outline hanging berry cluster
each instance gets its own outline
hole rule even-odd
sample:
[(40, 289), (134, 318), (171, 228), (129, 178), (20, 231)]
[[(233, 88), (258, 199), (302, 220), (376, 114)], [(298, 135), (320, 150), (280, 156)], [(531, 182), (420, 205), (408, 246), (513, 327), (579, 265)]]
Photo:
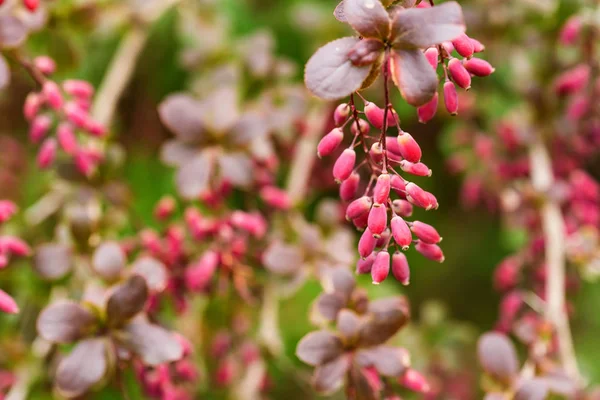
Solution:
[[(465, 89), (470, 87), (471, 75), (486, 76), (494, 71), (486, 61), (471, 58), (475, 52), (484, 50), (482, 44), (466, 36), (461, 7), (453, 1), (437, 6), (422, 4), (417, 6), (409, 1), (387, 8), (378, 0), (345, 0), (336, 7), (335, 18), (351, 25), (361, 37), (346, 37), (327, 44), (316, 52), (306, 65), (305, 78), (307, 87), (317, 96), (327, 99), (336, 99), (350, 95), (350, 102), (339, 104), (334, 113), (335, 128), (321, 139), (317, 151), (320, 157), (332, 154), (344, 141), (345, 131), (349, 129), (352, 140), (336, 161), (333, 168), (333, 176), (340, 185), (340, 198), (348, 203), (345, 217), (363, 232), (357, 248), (361, 257), (357, 266), (357, 273), (371, 273), (374, 284), (378, 284), (387, 278), (391, 270), (396, 279), (405, 284), (409, 283), (410, 273), (406, 256), (400, 251), (406, 251), (413, 244), (418, 252), (432, 260), (443, 263), (444, 256), (439, 244), (441, 237), (435, 228), (423, 222), (405, 220), (412, 215), (413, 206), (429, 210), (439, 208), (436, 197), (402, 176), (400, 172), (420, 177), (431, 176), (431, 171), (421, 160), (422, 152), (417, 142), (411, 134), (402, 130), (398, 114), (392, 107), (388, 85), (390, 76), (404, 99), (411, 105), (417, 107), (420, 120), (424, 123), (434, 116), (437, 106), (439, 78), (436, 72), (438, 65), (443, 65), (444, 92), (447, 110), (454, 115), (459, 108), (454, 82)], [(359, 91), (371, 85), (381, 72), (383, 76), (384, 108), (364, 98)], [(366, 173), (369, 177), (362, 195), (357, 198), (357, 193), (363, 190), (360, 177)], [(465, 59), (460, 61), (452, 56), (453, 48)], [(361, 111), (355, 97), (361, 97), (364, 107)], [(389, 135), (389, 128), (397, 128), (397, 136)], [(364, 159), (358, 160), (357, 149), (362, 151)], [(389, 252), (391, 247), (397, 249), (391, 257)]]

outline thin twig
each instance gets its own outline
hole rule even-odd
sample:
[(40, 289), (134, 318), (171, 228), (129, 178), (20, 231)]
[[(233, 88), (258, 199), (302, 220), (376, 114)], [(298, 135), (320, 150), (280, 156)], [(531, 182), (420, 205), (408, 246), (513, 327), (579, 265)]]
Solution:
[(564, 220), (560, 206), (548, 193), (554, 184), (554, 179), (550, 157), (541, 137), (537, 135), (530, 145), (529, 150), (531, 170), (531, 179), (534, 189), (543, 196), (544, 200), (541, 210), (542, 225), (545, 242), (545, 259), (547, 271), (545, 315), (546, 319), (554, 325), (558, 339), (560, 361), (567, 374), (578, 382), (582, 382), (578, 367), (567, 314), (565, 304), (565, 272), (566, 268), (565, 229)]

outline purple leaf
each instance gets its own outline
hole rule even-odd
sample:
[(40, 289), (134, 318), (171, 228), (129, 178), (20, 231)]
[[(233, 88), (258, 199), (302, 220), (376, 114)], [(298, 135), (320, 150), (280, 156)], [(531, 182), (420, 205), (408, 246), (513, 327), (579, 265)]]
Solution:
[(104, 242), (95, 251), (92, 258), (92, 264), (93, 268), (102, 278), (110, 281), (118, 278), (125, 267), (126, 263), (126, 258), (125, 254), (117, 242)]
[(342, 309), (337, 316), (337, 329), (340, 333), (345, 342), (352, 343), (358, 335), (360, 330), (361, 324), (361, 320), (359, 316), (354, 312), (348, 309)]
[(185, 94), (175, 94), (166, 98), (158, 107), (159, 116), (163, 124), (177, 136), (181, 141), (194, 143), (200, 140), (203, 136), (204, 124), (203, 118), (204, 112), (202, 104), (190, 96)]
[(343, 348), (341, 340), (331, 332), (322, 330), (322, 331), (311, 332), (302, 338), (298, 344), (296, 351), (296, 354), (298, 358), (307, 364), (314, 366), (320, 365), (332, 360), (337, 357), (342, 353)]
[(342, 386), (345, 376), (351, 364), (351, 359), (349, 355), (341, 355), (333, 360), (317, 367), (314, 372), (313, 381), (314, 386), (317, 392), (324, 394), (329, 394), (334, 392)]
[(209, 188), (209, 182), (213, 172), (214, 166), (214, 157), (207, 151), (198, 154), (192, 159), (180, 167), (177, 173), (176, 178), (177, 189), (182, 197), (190, 200), (198, 198), (201, 194)]
[(48, 243), (39, 246), (35, 251), (34, 262), (34, 268), (44, 279), (53, 280), (60, 279), (72, 270), (72, 257), (70, 249), (64, 245), (56, 243)]
[(27, 27), (21, 20), (14, 16), (10, 15), (0, 15), (0, 48), (12, 48), (17, 47), (23, 43), (28, 33)]
[(363, 367), (375, 367), (381, 375), (391, 377), (398, 377), (404, 374), (410, 366), (410, 355), (406, 349), (387, 346), (379, 346), (360, 350), (356, 353), (356, 359), (359, 365)]
[(90, 311), (76, 303), (71, 301), (62, 301), (50, 305), (43, 310), (40, 314), (37, 321), (37, 330), (39, 335), (46, 340), (55, 343), (70, 343), (82, 337), (87, 334), (93, 329), (97, 319)]
[(377, 38), (383, 40), (387, 39), (390, 33), (390, 26), (391, 22), (388, 13), (379, 0), (344, 0), (343, 14), (348, 23), (363, 37), (372, 38)]
[(390, 65), (392, 75), (394, 82), (399, 89), (404, 99), (410, 104), (414, 106), (421, 106), (431, 100), (436, 92), (438, 84), (438, 78), (436, 73), (428, 62), (422, 51), (418, 49), (412, 50), (395, 50), (392, 54)]
[(478, 342), (478, 357), (481, 364), (486, 372), (495, 378), (507, 383), (511, 381), (515, 377), (518, 372), (518, 360), (515, 348), (512, 343), (505, 335), (494, 332), (490, 332), (482, 335)]
[(125, 326), (124, 331), (125, 336), (123, 342), (128, 348), (141, 357), (144, 364), (154, 366), (165, 363), (176, 361), (182, 358), (183, 354), (183, 348), (173, 333), (170, 332), (163, 328), (145, 321), (134, 321)]
[(337, 268), (332, 271), (331, 276), (331, 281), (334, 291), (342, 294), (345, 298), (349, 298), (353, 291), (356, 286), (356, 282), (353, 274), (345, 268)]
[(348, 57), (348, 53), (360, 40), (356, 38), (346, 37), (331, 42), (320, 48), (311, 58), (306, 65), (305, 74), (305, 82), (307, 87), (312, 93), (321, 98), (331, 100), (342, 98), (349, 95), (359, 89), (371, 70), (369, 66), (357, 67), (352, 64)]
[(107, 302), (106, 312), (108, 324), (112, 326), (118, 326), (130, 319), (143, 310), (148, 296), (148, 287), (144, 278), (135, 274), (123, 283), (115, 287)]
[(0, 54), (0, 90), (1, 90), (8, 86), (10, 82), (11, 74), (8, 64), (4, 58)]
[(61, 361), (56, 371), (56, 382), (57, 388), (61, 395), (67, 398), (72, 398), (80, 396), (86, 392), (106, 375), (107, 369), (107, 347), (105, 339), (98, 338), (96, 339), (87, 339), (77, 344), (68, 356)]
[(368, 309), (369, 317), (362, 325), (360, 335), (360, 342), (361, 346), (366, 347), (379, 345), (384, 343), (399, 331), (398, 330), (408, 322), (410, 315), (408, 305), (405, 298), (401, 297), (394, 297), (376, 300), (370, 303)]
[(380, 40), (376, 39), (363, 39), (353, 47), (348, 54), (348, 56), (352, 63), (356, 66), (363, 66), (370, 65), (376, 62), (381, 55), (384, 45)]
[(168, 276), (166, 269), (163, 263), (149, 256), (142, 256), (135, 261), (131, 268), (131, 272), (144, 278), (149, 289), (154, 292), (159, 292), (165, 289), (167, 284)]
[(318, 298), (316, 302), (316, 309), (322, 317), (330, 321), (336, 320), (338, 314), (341, 309), (345, 306), (346, 302), (342, 295), (338, 293), (322, 293)]
[(431, 8), (414, 8), (401, 10), (396, 14), (392, 24), (391, 40), (395, 49), (404, 49), (425, 48), (439, 44), (445, 41), (453, 40), (461, 34), (465, 32), (465, 27), (463, 19), (462, 10), (459, 4), (455, 2), (448, 2)]

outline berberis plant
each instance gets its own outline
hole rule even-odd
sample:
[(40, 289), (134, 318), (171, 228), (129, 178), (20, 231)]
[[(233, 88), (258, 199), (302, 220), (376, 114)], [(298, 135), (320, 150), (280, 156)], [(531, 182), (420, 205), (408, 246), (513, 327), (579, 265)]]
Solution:
[[(600, 8), (596, 1), (559, 0), (495, 1), (342, 0), (339, 4), (299, 0), (145, 0), (0, 0), (0, 198), (0, 325), (0, 399), (316, 399), (325, 396), (355, 400), (444, 399), (475, 400), (599, 399), (600, 364), (594, 351), (599, 321), (594, 303), (600, 250), (600, 187), (598, 180), (600, 65)], [(499, 316), (495, 318), (496, 299), (489, 293), (492, 286), (502, 294)], [(444, 161), (434, 142), (443, 130)], [(461, 195), (456, 191), (458, 175), (463, 178)], [(455, 207), (459, 196), (468, 211)], [(486, 204), (489, 214), (474, 208)]]

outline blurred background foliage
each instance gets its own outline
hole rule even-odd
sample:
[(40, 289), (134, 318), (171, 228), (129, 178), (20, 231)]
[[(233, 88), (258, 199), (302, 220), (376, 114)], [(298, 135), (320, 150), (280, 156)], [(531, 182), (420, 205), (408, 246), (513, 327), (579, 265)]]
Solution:
[[(439, 198), (439, 211), (416, 216), (434, 223), (442, 235), (446, 261), (439, 265), (417, 256), (411, 258), (411, 286), (403, 287), (392, 278), (377, 287), (370, 285), (370, 277), (358, 278), (374, 298), (400, 292), (408, 295), (416, 323), (434, 326), (427, 337), (419, 337), (409, 330), (396, 340), (410, 347), (416, 366), (433, 348), (419, 345), (419, 341), (445, 342), (457, 346), (465, 346), (468, 354), (474, 355), (475, 339), (480, 333), (492, 328), (496, 319), (499, 297), (492, 288), (492, 273), (497, 263), (512, 250), (519, 248), (526, 234), (503, 224), (498, 215), (483, 209), (464, 209), (460, 201), (460, 178), (450, 173), (445, 162), (449, 147), (449, 135), (455, 124), (450, 116), (442, 115), (427, 125), (417, 124), (415, 110), (401, 103), (398, 95), (393, 99), (403, 121), (403, 128), (414, 135), (423, 148), (424, 160), (434, 172), (424, 186)], [(157, 157), (160, 144), (171, 135), (159, 123), (156, 106), (167, 94), (188, 89), (193, 73), (182, 66), (180, 54), (187, 44), (178, 32), (176, 10), (171, 10), (152, 26), (148, 43), (137, 65), (133, 79), (120, 103), (113, 133), (128, 151), (123, 175), (131, 190), (133, 215), (148, 227), (155, 224), (152, 214), (154, 205), (166, 193), (174, 193), (173, 171), (163, 166)], [(299, 65), (294, 78), (301, 83), (304, 63), (317, 47), (349, 31), (331, 16), (337, 0), (218, 0), (217, 11), (230, 38), (240, 38), (264, 29), (271, 31), (276, 39), (275, 52)], [(28, 46), (32, 55), (47, 54), (56, 59), (59, 66), (57, 77), (80, 77), (98, 85), (124, 33), (128, 28), (127, 24), (113, 29), (110, 15), (102, 16), (100, 26), (92, 26), (96, 16), (84, 6), (73, 8), (70, 0), (55, 0), (55, 10), (48, 28), (30, 38)], [(40, 173), (27, 160), (34, 160), (34, 153), (26, 138), (27, 125), (21, 116), (20, 106), (32, 84), (25, 74), (17, 72), (11, 88), (0, 96), (0, 163), (2, 174), (11, 174), (8, 184), (0, 188), (0, 196), (17, 200), (24, 208), (34, 203), (47, 188), (52, 178)], [(489, 120), (477, 122), (484, 128), (492, 127), (494, 120), (513, 108), (518, 101), (509, 88), (511, 73), (507, 53), (511, 48), (520, 53), (518, 41), (526, 32), (495, 32), (475, 24), (467, 32), (487, 45), (485, 56), (491, 59), (497, 71), (488, 79), (475, 81), (473, 97)], [(281, 371), (271, 371), (275, 379), (272, 398), (305, 399), (313, 395), (283, 372), (288, 368), (303, 369), (294, 354), (297, 341), (311, 329), (308, 317), (310, 305), (321, 290), (318, 282), (310, 282), (296, 295), (281, 304), (281, 323), (289, 365), (281, 365)], [(597, 351), (597, 334), (600, 330), (600, 289), (593, 283), (586, 283), (575, 299), (575, 312), (572, 324), (580, 363), (585, 375), (595, 382), (600, 382), (600, 356)], [(34, 318), (42, 304), (31, 302), (32, 298), (46, 298), (49, 288), (37, 278), (24, 261), (2, 277), (2, 287), (19, 288), (11, 291), (24, 306), (22, 324), (34, 324)], [(14, 330), (18, 317), (1, 314), (0, 319), (0, 341), (10, 337), (1, 333)], [(557, 30), (561, 21), (539, 17), (535, 23), (541, 32)], [(311, 193), (307, 203), (309, 209), (323, 196), (336, 197), (336, 187), (331, 185), (328, 192)], [(122, 396), (109, 388), (97, 394), (97, 398), (110, 399)], [(38, 387), (32, 398), (49, 398), (47, 387)], [(144, 398), (135, 385), (128, 385), (130, 398)], [(566, 0), (558, 14), (563, 21), (571, 12)], [(461, 1), (464, 8), (477, 10), (481, 2)], [(227, 57), (227, 39), (219, 57)], [(15, 355), (25, 350), (14, 346)], [(11, 355), (0, 355), (0, 359), (10, 359)], [(130, 230), (135, 230), (135, 224), (130, 221)], [(441, 323), (440, 318), (454, 321)]]

